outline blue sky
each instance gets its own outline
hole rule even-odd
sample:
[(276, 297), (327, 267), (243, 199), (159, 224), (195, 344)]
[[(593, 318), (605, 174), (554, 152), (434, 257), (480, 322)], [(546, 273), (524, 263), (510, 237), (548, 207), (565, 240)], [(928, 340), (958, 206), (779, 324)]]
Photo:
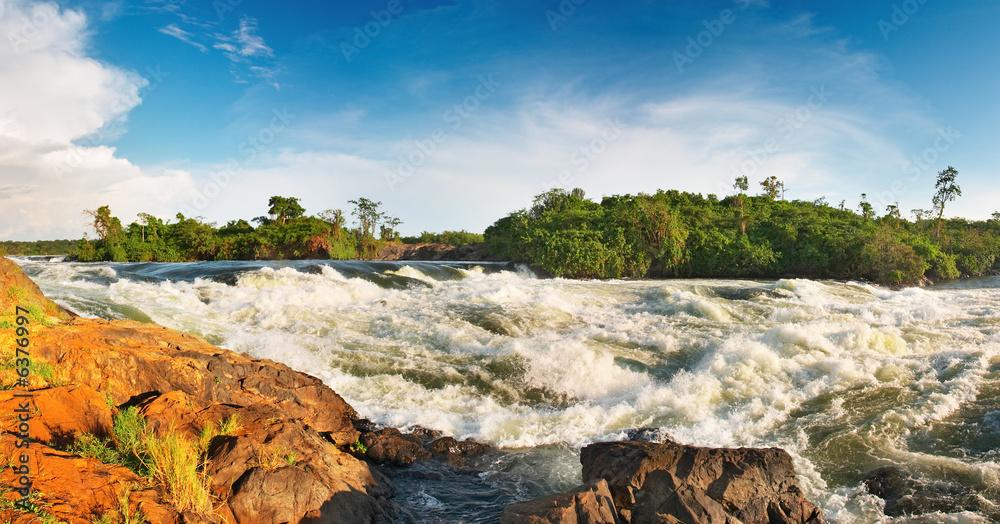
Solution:
[(218, 222), (264, 215), (270, 195), (298, 196), (309, 213), (350, 206), (347, 201), (361, 196), (382, 202), (385, 210), (403, 221), (403, 234), (456, 229), (479, 231), (550, 187), (583, 188), (590, 197), (671, 189), (727, 195), (736, 176), (747, 174), (753, 187), (772, 174), (786, 182), (787, 198), (857, 205), (862, 192), (881, 210), (898, 200), (902, 209), (929, 208), (936, 172), (955, 165), (964, 194), (946, 213), (982, 220), (998, 209), (1000, 37), (994, 27), (1000, 4), (985, 1), (789, 2), (750, 0), (695, 2), (564, 0), (559, 1), (419, 0), (278, 3), (247, 0), (120, 2), (0, 0), (0, 201), (7, 212), (0, 222), (0, 239), (79, 238), (87, 228), (82, 210), (107, 205), (127, 223), (141, 210), (166, 218), (180, 212)]

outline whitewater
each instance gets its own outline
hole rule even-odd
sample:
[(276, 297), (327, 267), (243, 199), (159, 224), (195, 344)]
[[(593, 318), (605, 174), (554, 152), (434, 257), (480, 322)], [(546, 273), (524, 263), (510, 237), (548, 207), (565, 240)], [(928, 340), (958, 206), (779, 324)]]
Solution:
[[(474, 472), (393, 472), (409, 516), (419, 522), (496, 522), (504, 503), (572, 488), (580, 482), (579, 448), (591, 442), (624, 439), (628, 428), (658, 427), (681, 443), (708, 446), (780, 446), (792, 454), (806, 496), (822, 508), (829, 523), (989, 523), (1000, 514), (1000, 277), (894, 291), (859, 283), (789, 279), (774, 281), (723, 280), (583, 281), (538, 278), (527, 269), (496, 263), (309, 261), (92, 264), (13, 257), (51, 298), (82, 316), (154, 322), (204, 337), (213, 344), (281, 362), (322, 379), (368, 419), (400, 428), (422, 426), (489, 443), (506, 452), (492, 456)], [(883, 500), (865, 491), (866, 472), (895, 464), (915, 486), (915, 515), (886, 515)]]

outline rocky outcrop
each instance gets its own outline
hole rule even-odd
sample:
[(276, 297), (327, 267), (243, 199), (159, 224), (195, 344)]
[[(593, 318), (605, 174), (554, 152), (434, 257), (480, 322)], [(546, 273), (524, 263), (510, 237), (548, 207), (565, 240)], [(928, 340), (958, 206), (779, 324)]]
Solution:
[[(822, 524), (824, 520), (819, 509), (804, 498), (798, 487), (790, 454), (778, 448), (744, 448), (734, 449), (706, 448), (683, 445), (657, 435), (658, 442), (603, 442), (585, 447), (581, 452), (584, 486), (577, 491), (510, 506), (504, 512), (504, 523), (608, 523), (761, 524)], [(608, 518), (600, 487), (605, 481), (616, 519)]]
[(382, 247), (376, 255), (375, 260), (410, 260), (433, 261), (482, 261), (497, 260), (492, 258), (488, 249), (484, 243), (458, 246), (450, 244), (433, 243), (429, 244), (392, 244)]

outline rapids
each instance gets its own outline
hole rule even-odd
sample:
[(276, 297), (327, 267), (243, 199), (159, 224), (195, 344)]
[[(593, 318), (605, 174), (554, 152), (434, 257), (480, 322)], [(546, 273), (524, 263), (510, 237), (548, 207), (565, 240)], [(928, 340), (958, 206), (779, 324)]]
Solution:
[[(781, 446), (793, 454), (806, 496), (822, 508), (830, 523), (919, 522), (991, 522), (1000, 512), (1000, 278), (988, 278), (923, 289), (887, 290), (863, 284), (802, 280), (757, 281), (733, 280), (585, 281), (537, 278), (527, 269), (488, 263), (312, 261), (91, 264), (14, 257), (50, 298), (84, 316), (149, 321), (202, 336), (214, 344), (281, 362), (322, 379), (368, 419), (399, 427), (419, 425), (490, 443), (508, 452), (483, 462), (478, 473), (436, 471), (393, 472), (410, 522), (495, 522), (506, 503), (573, 487), (580, 482), (578, 448), (594, 441), (623, 438), (626, 428), (662, 426), (677, 441), (704, 446)], [(864, 490), (865, 472), (895, 464), (917, 485), (910, 516), (884, 514), (883, 501)]]

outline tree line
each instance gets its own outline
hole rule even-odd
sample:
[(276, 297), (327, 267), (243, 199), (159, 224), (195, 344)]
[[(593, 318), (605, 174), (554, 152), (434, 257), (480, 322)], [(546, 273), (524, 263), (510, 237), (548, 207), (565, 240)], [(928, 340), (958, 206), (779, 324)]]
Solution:
[(586, 198), (582, 190), (553, 189), (536, 197), (531, 207), (508, 214), (486, 229), (485, 240), (494, 256), (531, 265), (555, 276), (578, 278), (709, 277), (789, 277), (861, 279), (889, 285), (915, 284), (926, 278), (939, 281), (1000, 271), (1000, 212), (984, 222), (945, 218), (945, 206), (962, 194), (956, 180), (958, 172), (951, 166), (938, 174), (931, 210), (913, 210), (915, 221), (904, 220), (897, 204), (889, 206), (881, 217), (863, 193), (857, 212), (844, 205), (832, 206), (822, 198), (815, 201), (784, 201), (784, 184), (772, 176), (760, 183), (763, 191), (757, 196), (748, 196), (749, 182), (746, 177), (736, 178), (733, 194), (722, 198), (669, 190), (648, 194), (607, 196), (598, 203)]
[(395, 229), (402, 221), (381, 211), (381, 203), (364, 198), (347, 201), (355, 206), (351, 213), (355, 220), (355, 227), (349, 227), (343, 209), (330, 209), (309, 217), (296, 197), (272, 196), (268, 202), (268, 213), (250, 220), (232, 220), (221, 227), (203, 221), (202, 217), (190, 218), (178, 213), (174, 222), (165, 221), (147, 213), (140, 213), (137, 220), (125, 226), (106, 205), (86, 212), (97, 238), (84, 238), (77, 243), (77, 257), (81, 261), (148, 262), (165, 262), (215, 260), (294, 259), (313, 258), (350, 259), (373, 258), (383, 245), (400, 240)]

